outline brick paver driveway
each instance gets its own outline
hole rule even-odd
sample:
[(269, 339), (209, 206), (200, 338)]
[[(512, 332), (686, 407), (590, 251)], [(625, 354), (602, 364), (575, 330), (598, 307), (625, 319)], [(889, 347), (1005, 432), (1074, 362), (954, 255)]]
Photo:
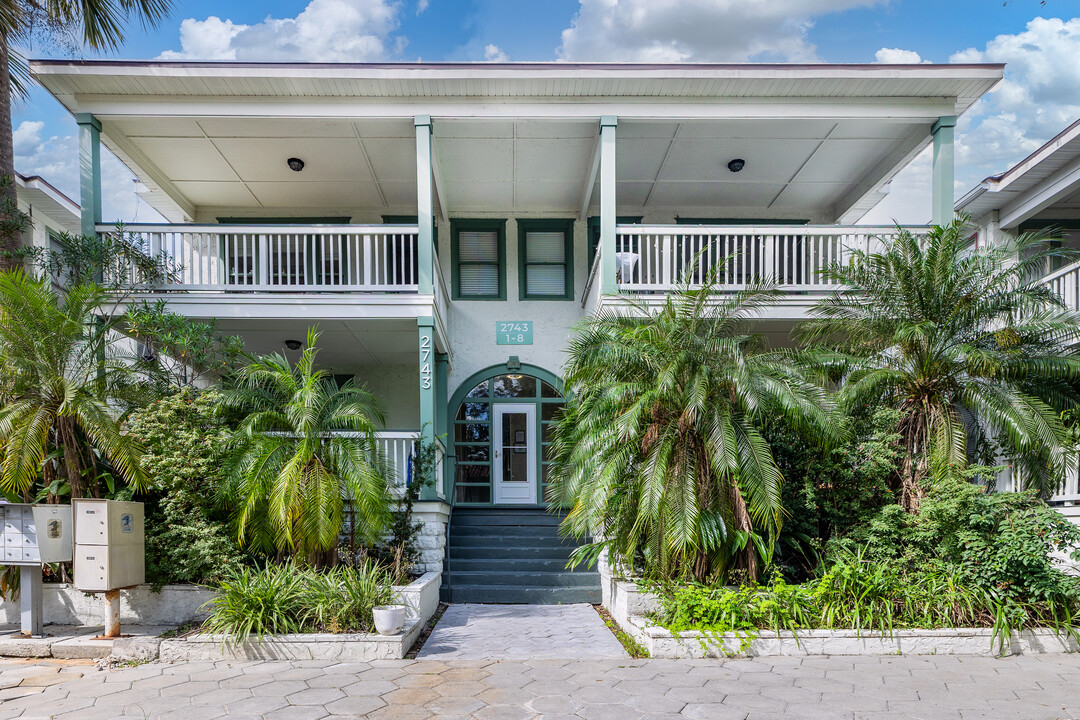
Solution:
[(392, 720), (433, 718), (626, 720), (829, 718), (924, 718), (1023, 718), (1027, 720), (1080, 717), (1080, 656), (1031, 656), (1006, 659), (924, 656), (920, 657), (833, 657), (690, 661), (651, 660), (399, 661), (348, 664), (271, 662), (158, 664), (100, 672), (91, 666), (63, 667), (4, 661), (0, 667), (0, 719), (57, 717), (66, 720), (103, 720), (115, 718), (212, 720), (216, 718), (301, 720), (347, 716)]

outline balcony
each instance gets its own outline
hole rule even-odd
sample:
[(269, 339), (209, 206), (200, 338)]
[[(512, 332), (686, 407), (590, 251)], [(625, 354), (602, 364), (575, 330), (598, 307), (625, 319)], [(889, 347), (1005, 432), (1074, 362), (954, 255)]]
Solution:
[[(615, 266), (618, 295), (603, 295), (599, 289), (600, 258), (598, 253), (586, 290), (583, 305), (587, 307), (628, 305), (627, 298), (640, 305), (662, 302), (667, 293), (682, 286), (699, 287), (714, 276), (718, 292), (738, 292), (754, 282), (769, 279), (778, 283), (785, 295), (766, 317), (778, 320), (796, 320), (805, 318), (809, 306), (838, 287), (826, 270), (835, 263), (844, 264), (854, 251), (874, 252), (899, 231), (893, 226), (778, 226), (617, 225), (615, 244)], [(917, 233), (925, 228), (908, 228)]]
[[(164, 282), (144, 289), (143, 297), (164, 298), (174, 311), (196, 318), (216, 318), (227, 322), (222, 326), (236, 333), (251, 329), (249, 320), (293, 320), (302, 317), (306, 322), (361, 319), (407, 321), (426, 316), (436, 318), (440, 347), (445, 347), (445, 322), (449, 293), (437, 260), (431, 264), (432, 292), (420, 293), (421, 273), (418, 249), (419, 233), (417, 225), (327, 225), (141, 224), (123, 226), (126, 235), (154, 256), (167, 257), (172, 268)], [(116, 232), (114, 226), (98, 225), (99, 233)]]
[(1074, 311), (1080, 311), (1080, 262), (1074, 262), (1048, 274), (1040, 280), (1041, 284), (1047, 285), (1059, 295), (1067, 308)]

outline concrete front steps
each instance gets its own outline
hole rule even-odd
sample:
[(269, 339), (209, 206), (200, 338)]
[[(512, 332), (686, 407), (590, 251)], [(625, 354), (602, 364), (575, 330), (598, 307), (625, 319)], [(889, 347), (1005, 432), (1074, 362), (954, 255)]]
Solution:
[(559, 538), (558, 526), (562, 518), (541, 508), (454, 508), (450, 521), (447, 567), (443, 574), (442, 596), (444, 601), (458, 603), (550, 604), (599, 603), (601, 598), (599, 573), (581, 566), (570, 572), (565, 566), (576, 544)]

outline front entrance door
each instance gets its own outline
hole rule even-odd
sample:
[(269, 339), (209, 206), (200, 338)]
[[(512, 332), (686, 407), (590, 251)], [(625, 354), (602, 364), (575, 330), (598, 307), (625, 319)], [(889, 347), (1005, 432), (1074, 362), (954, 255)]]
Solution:
[(494, 405), (494, 435), (493, 439), (494, 459), (494, 503), (499, 504), (535, 504), (537, 495), (536, 489), (535, 404), (499, 403)]

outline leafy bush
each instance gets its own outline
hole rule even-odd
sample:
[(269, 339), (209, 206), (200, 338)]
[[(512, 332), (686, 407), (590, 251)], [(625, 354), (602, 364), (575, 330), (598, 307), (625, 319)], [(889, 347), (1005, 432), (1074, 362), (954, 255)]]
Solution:
[(1053, 625), (1072, 620), (1072, 615), (1080, 610), (1080, 579), (1068, 576), (1055, 566), (1052, 553), (1063, 553), (1080, 560), (1080, 530), (1038, 498), (1034, 491), (992, 493), (967, 481), (965, 476), (981, 472), (982, 467), (939, 480), (924, 499), (919, 515), (911, 515), (894, 506), (883, 508), (872, 520), (832, 546), (850, 552), (852, 547), (865, 547), (868, 561), (918, 568), (944, 568), (961, 582), (986, 592), (1000, 622), (1010, 626)]
[(229, 434), (227, 424), (218, 413), (221, 394), (213, 390), (198, 391), (188, 389), (155, 402), (132, 414), (127, 423), (129, 433), (147, 449), (142, 462), (155, 490), (147, 496), (146, 546), (147, 580), (153, 583), (211, 583), (239, 566), (243, 556), (230, 532), (225, 518), (215, 507), (215, 499), (223, 482), (224, 447)]
[(825, 543), (832, 538), (846, 534), (852, 527), (865, 522), (883, 507), (896, 502), (895, 483), (902, 450), (896, 428), (901, 413), (888, 408), (871, 412), (863, 410), (847, 420), (851, 429), (846, 441), (833, 449), (823, 451), (819, 443), (778, 422), (769, 423), (765, 434), (785, 481), (782, 490), (783, 505), (788, 514), (780, 534), (775, 562), (789, 580), (806, 580), (818, 568)]
[(203, 627), (207, 632), (224, 634), (229, 642), (240, 643), (254, 636), (260, 641), (264, 635), (313, 632), (353, 633), (373, 631), (372, 608), (394, 602), (395, 596), (388, 573), (379, 564), (364, 562), (355, 568), (340, 567), (324, 572), (293, 562), (283, 564), (270, 564), (258, 569), (243, 567), (230, 571), (220, 585), (220, 592), (210, 603), (211, 613)]
[(1030, 493), (990, 493), (958, 476), (941, 480), (924, 498), (919, 515), (912, 515), (896, 504), (882, 508), (868, 523), (829, 545), (827, 562), (817, 577), (799, 585), (787, 584), (778, 572), (769, 586), (730, 588), (689, 585), (660, 587), (661, 607), (657, 620), (674, 631), (692, 629), (753, 634), (759, 629), (855, 629), (887, 633), (904, 628), (990, 627), (997, 646), (1005, 648), (1013, 630), (1029, 627), (1050, 627), (1080, 638), (1075, 627), (1080, 619), (1080, 579), (1068, 576), (1054, 566), (1051, 552), (1065, 552), (1080, 557), (1080, 530)]

